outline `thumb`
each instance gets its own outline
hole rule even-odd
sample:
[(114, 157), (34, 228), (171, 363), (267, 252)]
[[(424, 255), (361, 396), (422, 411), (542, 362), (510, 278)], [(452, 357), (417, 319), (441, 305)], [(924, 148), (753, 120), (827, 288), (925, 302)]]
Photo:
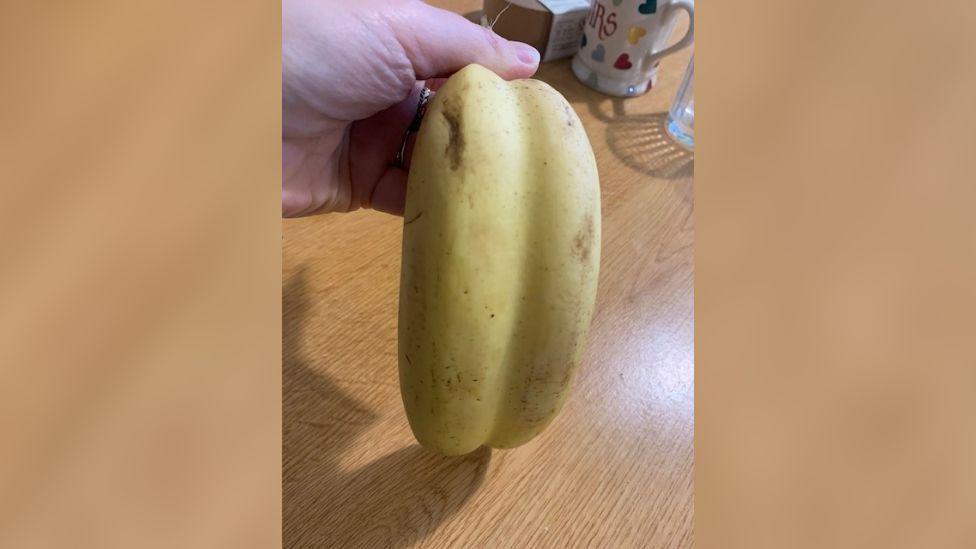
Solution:
[(529, 45), (504, 39), (491, 30), (472, 23), (460, 15), (418, 2), (411, 2), (406, 9), (389, 11), (390, 27), (410, 62), (418, 80), (449, 75), (469, 64), (476, 63), (486, 67), (505, 79), (526, 78), (532, 76), (538, 68), (540, 57), (539, 52)]

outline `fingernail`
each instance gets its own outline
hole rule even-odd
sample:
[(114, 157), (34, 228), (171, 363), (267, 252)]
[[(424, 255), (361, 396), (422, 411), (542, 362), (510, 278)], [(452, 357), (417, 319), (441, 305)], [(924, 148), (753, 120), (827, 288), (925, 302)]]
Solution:
[(527, 44), (518, 42), (513, 42), (516, 51), (517, 57), (522, 63), (530, 65), (537, 65), (540, 60), (540, 54), (535, 48)]

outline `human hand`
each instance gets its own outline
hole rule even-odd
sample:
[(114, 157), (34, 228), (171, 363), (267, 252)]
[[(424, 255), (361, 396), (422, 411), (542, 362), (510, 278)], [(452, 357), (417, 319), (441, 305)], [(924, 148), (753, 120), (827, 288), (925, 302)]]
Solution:
[(282, 0), (282, 211), (285, 218), (366, 207), (402, 216), (408, 167), (391, 166), (405, 131), (415, 113), (419, 92), (425, 80), (445, 77), (471, 63), (479, 63), (507, 79), (530, 77), (538, 68), (539, 54), (532, 46), (506, 40), (456, 14), (429, 6), (418, 0), (367, 0), (352, 2), (337, 0)]

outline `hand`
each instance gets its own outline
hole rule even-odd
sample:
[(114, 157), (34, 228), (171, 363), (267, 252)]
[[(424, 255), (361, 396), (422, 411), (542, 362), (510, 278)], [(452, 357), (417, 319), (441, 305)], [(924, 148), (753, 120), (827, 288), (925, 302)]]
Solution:
[(471, 63), (479, 63), (507, 79), (530, 77), (538, 68), (539, 54), (532, 46), (506, 40), (460, 16), (414, 0), (282, 0), (282, 210), (285, 217), (354, 210), (362, 207), (402, 215), (408, 169), (391, 166), (401, 144), (403, 134), (415, 113), (419, 91), (427, 79), (445, 77)]

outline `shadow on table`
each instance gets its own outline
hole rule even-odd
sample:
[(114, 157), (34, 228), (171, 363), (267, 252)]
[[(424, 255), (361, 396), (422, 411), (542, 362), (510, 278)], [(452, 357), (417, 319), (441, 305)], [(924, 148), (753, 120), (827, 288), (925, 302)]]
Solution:
[(283, 286), (283, 355), (282, 538), (284, 547), (405, 547), (416, 543), (432, 533), (464, 504), (482, 482), (490, 459), (490, 450), (484, 448), (467, 456), (448, 458), (428, 451), (417, 445), (404, 447), (353, 471), (342, 466), (354, 442), (377, 420), (378, 415), (335, 384), (315, 363), (329, 359), (305, 356), (301, 349), (302, 336), (309, 312), (306, 271), (302, 268)]
[(607, 125), (607, 143), (612, 153), (628, 167), (652, 177), (667, 179), (680, 179), (694, 176), (694, 154), (680, 146), (667, 132), (668, 112), (659, 113), (630, 115), (612, 119)]

